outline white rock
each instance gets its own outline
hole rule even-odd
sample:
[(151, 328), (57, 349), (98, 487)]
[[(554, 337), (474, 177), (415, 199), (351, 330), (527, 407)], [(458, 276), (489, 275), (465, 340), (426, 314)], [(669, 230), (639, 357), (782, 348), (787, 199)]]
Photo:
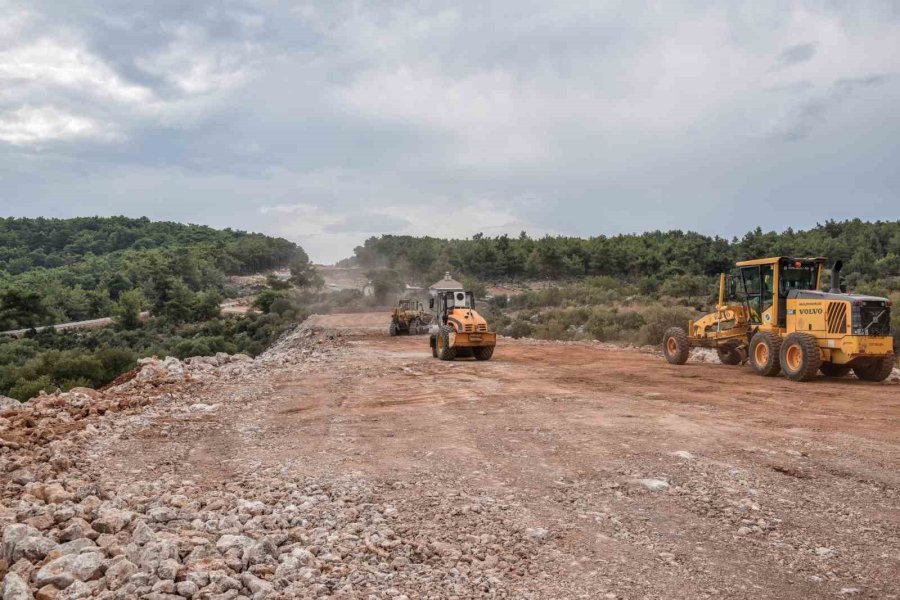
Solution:
[(8, 572), (3, 580), (3, 587), (2, 600), (33, 600), (33, 596), (30, 591), (26, 581), (21, 576), (14, 572)]
[(634, 483), (643, 487), (651, 491), (662, 491), (667, 489), (670, 487), (668, 482), (662, 479), (656, 478), (642, 478), (640, 479), (634, 480)]
[(672, 453), (673, 456), (687, 460), (691, 460), (694, 459), (694, 455), (686, 450), (680, 450)]

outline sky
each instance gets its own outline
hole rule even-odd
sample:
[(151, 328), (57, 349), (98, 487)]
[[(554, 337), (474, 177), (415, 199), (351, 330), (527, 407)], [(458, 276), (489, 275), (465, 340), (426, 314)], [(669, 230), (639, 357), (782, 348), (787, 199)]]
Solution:
[(316, 261), (329, 263), (346, 257), (369, 236), (390, 233), (464, 238), (474, 234), (593, 235), (679, 229), (731, 237), (761, 226), (764, 230), (804, 229), (829, 219), (900, 220), (900, 1), (617, 2), (504, 0), (439, 2), (208, 0), (127, 2), (115, 0), (0, 0), (0, 215), (62, 217), (123, 214), (263, 232), (298, 241)]

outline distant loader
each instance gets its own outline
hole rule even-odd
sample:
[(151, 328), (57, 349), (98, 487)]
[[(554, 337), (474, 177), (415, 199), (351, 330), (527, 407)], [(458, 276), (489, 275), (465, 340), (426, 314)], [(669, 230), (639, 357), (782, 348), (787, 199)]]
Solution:
[(715, 312), (688, 323), (688, 328), (673, 327), (665, 332), (662, 349), (668, 363), (685, 364), (692, 347), (715, 347), (723, 364), (738, 365), (749, 361), (756, 373), (763, 376), (776, 376), (781, 372), (792, 381), (806, 381), (814, 378), (820, 370), (826, 377), (842, 377), (852, 370), (860, 380), (882, 381), (891, 374), (895, 360), (891, 330), (891, 301), (886, 298), (846, 293), (840, 284), (841, 260), (833, 266), (831, 290), (822, 289), (821, 277), (825, 259), (774, 257), (737, 262), (739, 273), (731, 276), (721, 275), (718, 303)]
[(389, 334), (392, 336), (425, 334), (429, 332), (429, 326), (432, 321), (432, 315), (426, 312), (421, 302), (414, 299), (400, 299), (398, 303), (398, 307), (393, 310), (389, 327)]

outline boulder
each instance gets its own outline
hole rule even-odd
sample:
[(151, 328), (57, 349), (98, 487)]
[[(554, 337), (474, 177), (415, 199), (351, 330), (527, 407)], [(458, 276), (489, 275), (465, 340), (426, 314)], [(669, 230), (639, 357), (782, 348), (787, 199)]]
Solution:
[(65, 555), (46, 564), (38, 570), (34, 577), (35, 583), (39, 586), (51, 584), (61, 589), (65, 589), (76, 581), (89, 581), (100, 578), (103, 573), (103, 558), (98, 552), (85, 552), (87, 553)]
[(8, 572), (3, 580), (3, 587), (2, 600), (33, 600), (33, 596), (30, 591), (26, 581), (21, 576), (14, 572)]

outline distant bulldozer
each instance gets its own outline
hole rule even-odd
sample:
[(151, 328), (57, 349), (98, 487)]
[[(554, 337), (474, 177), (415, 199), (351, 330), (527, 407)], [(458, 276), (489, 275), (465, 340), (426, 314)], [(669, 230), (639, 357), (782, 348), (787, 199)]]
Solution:
[(415, 335), (428, 333), (430, 324), (432, 320), (432, 315), (427, 312), (420, 301), (413, 299), (399, 299), (398, 307), (393, 310), (389, 327), (389, 332), (391, 336), (405, 335)]

